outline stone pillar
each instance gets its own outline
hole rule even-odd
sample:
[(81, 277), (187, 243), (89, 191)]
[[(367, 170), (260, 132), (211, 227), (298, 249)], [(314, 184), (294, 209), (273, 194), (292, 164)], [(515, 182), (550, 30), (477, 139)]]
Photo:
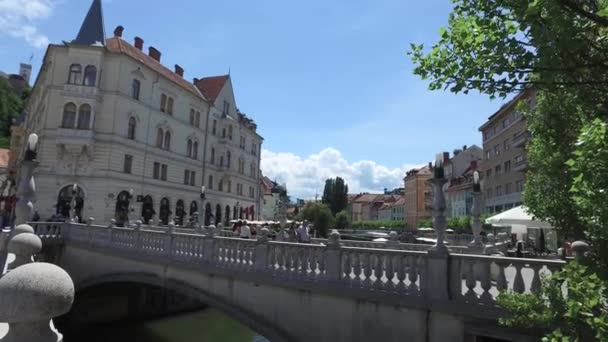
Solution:
[(15, 236), (9, 241), (8, 248), (8, 252), (15, 254), (15, 260), (9, 265), (9, 269), (14, 269), (20, 266), (33, 262), (32, 257), (36, 254), (40, 252), (42, 248), (42, 242), (40, 238), (36, 235), (32, 233), (22, 233)]
[(575, 258), (578, 262), (583, 262), (585, 259), (590, 248), (588, 244), (586, 242), (582, 241), (576, 241), (572, 243), (572, 251)]
[(327, 281), (332, 282), (339, 282), (342, 278), (342, 255), (340, 239), (340, 235), (338, 231), (334, 229), (331, 232), (328, 238), (327, 243), (325, 255), (326, 257), (326, 277)]
[(472, 228), (474, 236), (474, 240), (470, 242), (469, 247), (476, 250), (483, 250), (484, 244), (481, 237), (482, 223), (480, 218), (481, 214), (482, 201), (481, 196), (482, 196), (481, 192), (474, 191), (473, 194), (472, 219)]
[(206, 228), (205, 233), (203, 244), (203, 258), (205, 262), (209, 264), (213, 264), (215, 260), (214, 259), (214, 251), (215, 235), (216, 229), (215, 225), (211, 225)]
[(426, 297), (434, 301), (436, 300), (441, 301), (448, 299), (449, 279), (448, 269), (449, 257), (449, 252), (447, 247), (444, 242), (445, 238), (445, 231), (447, 227), (447, 223), (445, 215), (446, 204), (443, 186), (448, 182), (444, 177), (443, 172), (442, 163), (438, 162), (435, 167), (435, 174), (433, 178), (429, 180), (433, 187), (433, 216), (434, 220), (433, 225), (436, 232), (437, 243), (427, 252), (427, 256), (425, 259), (426, 265), (422, 265), (427, 269), (420, 282), (422, 291)]
[(386, 248), (391, 249), (398, 249), (399, 244), (398, 235), (396, 231), (390, 231), (389, 234), (389, 239), (386, 243)]
[(444, 177), (438, 178), (436, 177), (429, 180), (433, 187), (433, 227), (436, 233), (437, 243), (429, 250), (438, 255), (448, 255), (448, 249), (444, 242), (445, 238), (445, 232), (447, 225), (447, 221), (445, 215), (446, 204), (445, 197), (443, 190), (443, 186), (448, 182)]
[(269, 232), (268, 228), (262, 228), (260, 232), (256, 242), (255, 252), (255, 262), (254, 267), (256, 271), (264, 271), (267, 269), (268, 261), (268, 246), (269, 238), (268, 236)]

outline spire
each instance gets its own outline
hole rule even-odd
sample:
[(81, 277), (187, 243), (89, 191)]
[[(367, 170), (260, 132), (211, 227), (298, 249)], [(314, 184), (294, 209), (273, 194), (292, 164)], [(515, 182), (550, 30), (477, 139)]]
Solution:
[(89, 45), (100, 44), (105, 45), (105, 35), (103, 19), (101, 0), (94, 0), (83, 22), (79, 32), (75, 40), (72, 41), (73, 44)]

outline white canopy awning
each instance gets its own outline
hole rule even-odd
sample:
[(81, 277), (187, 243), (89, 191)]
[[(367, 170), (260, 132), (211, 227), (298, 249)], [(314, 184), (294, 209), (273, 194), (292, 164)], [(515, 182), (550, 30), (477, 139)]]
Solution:
[(532, 215), (528, 214), (527, 209), (523, 206), (518, 206), (486, 219), (486, 223), (502, 226), (506, 225), (517, 226), (524, 226), (530, 228), (552, 228), (551, 224), (547, 222), (541, 221), (536, 220)]

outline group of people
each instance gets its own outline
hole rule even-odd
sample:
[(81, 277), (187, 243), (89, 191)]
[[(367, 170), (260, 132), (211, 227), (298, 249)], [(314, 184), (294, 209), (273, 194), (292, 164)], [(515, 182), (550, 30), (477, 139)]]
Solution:
[(257, 228), (255, 225), (249, 226), (246, 221), (240, 221), (240, 220), (235, 223), (234, 224), (232, 230), (235, 236), (237, 236), (244, 239), (250, 239), (254, 236), (257, 235)]

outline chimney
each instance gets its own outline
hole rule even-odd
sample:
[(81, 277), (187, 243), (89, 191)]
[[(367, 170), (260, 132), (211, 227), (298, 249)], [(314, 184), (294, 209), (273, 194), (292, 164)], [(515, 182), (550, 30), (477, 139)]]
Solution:
[(443, 152), (443, 161), (444, 165), (449, 162), (450, 158), (449, 156), (449, 152)]
[(144, 43), (143, 39), (139, 37), (135, 37), (134, 40), (134, 45), (139, 51), (143, 50), (143, 43)]
[(119, 25), (119, 26), (116, 27), (114, 31), (114, 37), (122, 37), (123, 32), (124, 28), (124, 27)]
[(463, 151), (466, 151), (467, 149), (467, 145), (464, 145), (463, 147)]
[(195, 84), (200, 80), (198, 78), (193, 78), (193, 84)]
[(182, 77), (183, 77), (184, 71), (184, 69), (180, 66), (176, 64), (175, 67), (175, 73)]
[(155, 60), (159, 62), (160, 62), (161, 56), (161, 55), (160, 51), (155, 48), (151, 46), (150, 45), (148, 55)]

